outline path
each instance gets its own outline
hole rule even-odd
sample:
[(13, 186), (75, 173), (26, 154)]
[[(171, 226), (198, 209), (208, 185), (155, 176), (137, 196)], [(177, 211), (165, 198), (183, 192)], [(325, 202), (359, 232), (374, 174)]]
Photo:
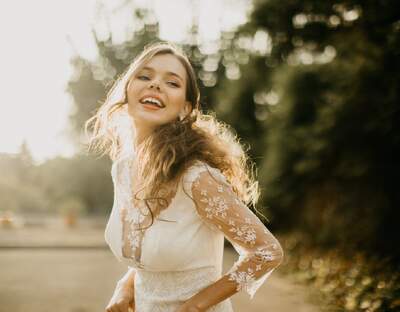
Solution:
[[(102, 226), (87, 230), (70, 230), (57, 227), (50, 227), (46, 229), (16, 229), (8, 230), (0, 229), (0, 246), (13, 246), (62, 245), (73, 246), (82, 245), (82, 238), (85, 238), (85, 246), (98, 246), (98, 248), (90, 249), (80, 248), (58, 249), (14, 249), (0, 248), (0, 312), (6, 311), (21, 312), (25, 311), (38, 312), (56, 311), (61, 312), (99, 312), (103, 310), (113, 290), (116, 280), (124, 274), (126, 268), (117, 261), (108, 249), (104, 248)], [(296, 284), (287, 277), (281, 275), (278, 268), (261, 287), (251, 301), (246, 293), (238, 293), (232, 297), (235, 312), (263, 312), (267, 311), (280, 312), (314, 312), (321, 311), (313, 301), (315, 296), (309, 293), (307, 288)], [(224, 272), (228, 270), (236, 259), (237, 253), (228, 247), (225, 251)]]

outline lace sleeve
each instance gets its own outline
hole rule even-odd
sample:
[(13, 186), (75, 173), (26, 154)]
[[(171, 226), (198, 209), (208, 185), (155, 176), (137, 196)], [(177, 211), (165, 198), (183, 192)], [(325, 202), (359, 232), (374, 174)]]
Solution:
[(237, 291), (246, 291), (252, 299), (258, 288), (263, 284), (266, 279), (283, 260), (283, 249), (278, 241), (259, 219), (238, 197), (222, 173), (218, 169), (207, 166), (209, 170), (201, 171), (193, 180), (191, 187), (191, 193), (196, 206), (197, 211), (201, 218), (213, 229), (223, 232), (225, 237), (229, 240), (239, 255), (238, 259), (227, 273), (230, 281), (235, 282)]

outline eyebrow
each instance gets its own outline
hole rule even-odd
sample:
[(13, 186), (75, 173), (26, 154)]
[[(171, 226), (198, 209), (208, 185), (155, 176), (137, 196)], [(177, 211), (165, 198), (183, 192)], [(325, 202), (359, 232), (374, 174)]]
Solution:
[[(182, 81), (184, 80), (177, 74), (173, 72), (169, 71), (167, 72), (166, 73), (166, 74), (171, 75), (176, 77)], [(144, 67), (140, 70), (147, 70), (154, 71), (154, 68), (147, 66)]]

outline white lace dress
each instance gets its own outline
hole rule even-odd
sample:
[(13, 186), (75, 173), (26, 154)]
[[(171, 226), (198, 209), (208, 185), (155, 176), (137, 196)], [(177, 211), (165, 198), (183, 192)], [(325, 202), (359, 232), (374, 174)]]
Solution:
[[(226, 274), (228, 283), (234, 283), (238, 291), (246, 291), (252, 299), (256, 291), (282, 260), (283, 252), (278, 241), (247, 206), (240, 201), (219, 169), (214, 168), (199, 160), (185, 172), (174, 196), (166, 209), (161, 211), (150, 228), (143, 230), (138, 228), (146, 219), (133, 203), (130, 170), (135, 153), (129, 153), (114, 162), (111, 169), (114, 186), (114, 204), (105, 231), (105, 239), (117, 259), (125, 263), (130, 269), (136, 271), (134, 289), (136, 312), (175, 312), (182, 303), (222, 277), (222, 267), (224, 243), (224, 236), (230, 241), (240, 256), (230, 270)], [(216, 312), (229, 312), (234, 311), (229, 298), (207, 309)]]

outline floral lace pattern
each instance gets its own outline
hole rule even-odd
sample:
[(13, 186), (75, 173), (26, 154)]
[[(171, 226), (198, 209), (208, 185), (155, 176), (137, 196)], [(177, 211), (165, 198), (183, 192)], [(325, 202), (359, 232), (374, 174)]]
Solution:
[(138, 258), (141, 244), (142, 234), (138, 229), (138, 224), (143, 221), (144, 217), (135, 209), (132, 209), (133, 196), (131, 191), (131, 178), (130, 174), (132, 165), (132, 158), (130, 154), (126, 157), (122, 158), (117, 161), (116, 171), (116, 177), (115, 181), (116, 185), (115, 189), (118, 194), (117, 198), (119, 199), (120, 203), (119, 207), (122, 226), (122, 235), (121, 239), (122, 243), (122, 255), (126, 258), (130, 258), (139, 265)]
[[(143, 200), (136, 199), (132, 190), (138, 189), (138, 187), (134, 186), (131, 175), (133, 175), (133, 162), (134, 158), (130, 157), (126, 157), (121, 163), (118, 182), (122, 184), (119, 190), (122, 196), (121, 197), (124, 201), (120, 211), (122, 227), (122, 255), (134, 261), (138, 268), (142, 268), (141, 259), (142, 242), (146, 229), (151, 223), (151, 215)], [(161, 188), (158, 193), (162, 200), (155, 202), (150, 200), (154, 219), (155, 219), (161, 211), (170, 205), (177, 192), (177, 190)]]
[[(264, 281), (281, 262), (283, 253), (278, 242), (255, 215), (240, 201), (223, 175), (219, 170), (201, 162), (199, 166), (192, 166), (184, 175), (183, 180), (184, 192), (178, 189), (169, 202), (165, 209), (173, 208), (161, 218), (156, 215), (154, 221), (156, 226), (150, 231), (142, 232), (140, 227), (147, 227), (147, 208), (133, 199), (134, 180), (129, 168), (135, 155), (131, 154), (115, 162), (112, 172), (115, 192), (115, 204), (106, 231), (107, 242), (119, 259), (128, 259), (126, 263), (135, 269), (142, 282), (137, 288), (137, 312), (162, 311), (176, 311), (182, 301), (181, 292), (193, 295), (200, 291), (199, 282), (204, 288), (221, 277), (221, 267), (223, 243), (224, 236), (230, 241), (239, 254), (239, 258), (224, 276), (224, 281), (236, 287), (238, 291), (243, 290), (250, 294), (251, 298)], [(208, 309), (217, 312), (232, 312), (228, 299)], [(163, 220), (180, 220), (176, 224), (158, 221)], [(169, 282), (173, 291), (164, 291)], [(146, 248), (142, 258), (141, 253), (144, 242)], [(212, 268), (217, 274), (204, 270)], [(193, 275), (195, 269), (198, 274)], [(191, 199), (183, 193), (190, 195)]]
[(200, 169), (197, 175), (193, 180), (191, 191), (196, 207), (197, 212), (207, 225), (216, 230), (222, 231), (224, 235), (232, 244), (240, 256), (233, 266), (226, 274), (229, 277), (229, 281), (235, 282), (237, 291), (245, 290), (252, 299), (256, 291), (277, 266), (283, 261), (283, 251), (278, 241), (251, 210), (242, 202), (238, 198), (233, 189), (219, 169), (211, 167), (205, 164), (204, 169)]
[[(181, 271), (167, 272), (155, 272), (138, 270), (136, 275), (135, 286), (136, 312), (176, 312), (181, 305), (195, 293), (199, 292), (210, 284), (216, 281), (219, 277), (218, 271), (212, 267), (204, 267), (198, 269)], [(231, 302), (228, 299), (206, 310), (212, 312), (232, 312)]]

